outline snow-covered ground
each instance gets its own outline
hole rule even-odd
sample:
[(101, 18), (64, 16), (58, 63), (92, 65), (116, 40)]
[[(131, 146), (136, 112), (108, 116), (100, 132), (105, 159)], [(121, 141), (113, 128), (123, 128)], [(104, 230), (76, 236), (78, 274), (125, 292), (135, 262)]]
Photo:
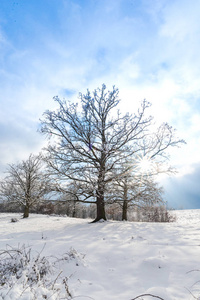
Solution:
[[(149, 294), (160, 297), (166, 300), (190, 300), (200, 297), (200, 258), (200, 210), (174, 211), (177, 216), (177, 221), (173, 223), (137, 223), (110, 221), (92, 224), (87, 220), (56, 216), (32, 215), (27, 219), (22, 219), (19, 214), (0, 214), (0, 250), (19, 249), (24, 245), (26, 249), (31, 249), (31, 255), (37, 257), (39, 252), (41, 257), (46, 257), (54, 266), (54, 271), (46, 275), (51, 285), (51, 291), (47, 294), (48, 284), (46, 290), (39, 285), (31, 286), (21, 279), (12, 278), (12, 287), (5, 284), (0, 287), (0, 300), (33, 299), (70, 299), (85, 300), (89, 299), (98, 300), (131, 300), (142, 294)], [(139, 299), (147, 300), (156, 298), (145, 296)], [(64, 297), (62, 286), (68, 287)], [(10, 220), (14, 217), (20, 221), (14, 223)], [(1, 262), (5, 255), (0, 255)]]

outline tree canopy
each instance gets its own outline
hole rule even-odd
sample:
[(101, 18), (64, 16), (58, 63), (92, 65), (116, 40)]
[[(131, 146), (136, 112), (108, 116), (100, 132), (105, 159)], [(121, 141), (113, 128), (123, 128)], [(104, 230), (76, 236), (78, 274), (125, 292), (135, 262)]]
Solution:
[(119, 91), (115, 86), (108, 92), (104, 83), (101, 88), (95, 89), (92, 94), (88, 89), (86, 94), (79, 93), (79, 103), (71, 103), (68, 101), (62, 100), (58, 97), (53, 98), (58, 103), (58, 108), (55, 112), (49, 110), (45, 112), (41, 121), (41, 132), (50, 138), (50, 142), (46, 149), (46, 160), (49, 166), (51, 175), (58, 180), (60, 190), (76, 195), (77, 201), (82, 201), (88, 203), (95, 203), (97, 208), (97, 215), (95, 221), (102, 219), (106, 219), (105, 210), (105, 197), (110, 183), (121, 179), (133, 169), (129, 164), (124, 164), (127, 159), (133, 162), (146, 158), (150, 161), (154, 161), (157, 167), (153, 172), (157, 173), (170, 171), (170, 167), (163, 169), (159, 167), (164, 164), (168, 156), (167, 151), (169, 147), (179, 146), (184, 141), (176, 137), (174, 128), (165, 123), (160, 125), (158, 129), (152, 131), (153, 118), (146, 113), (151, 104), (145, 100), (142, 101), (140, 106), (134, 114), (127, 113), (123, 116), (117, 108), (119, 101)]

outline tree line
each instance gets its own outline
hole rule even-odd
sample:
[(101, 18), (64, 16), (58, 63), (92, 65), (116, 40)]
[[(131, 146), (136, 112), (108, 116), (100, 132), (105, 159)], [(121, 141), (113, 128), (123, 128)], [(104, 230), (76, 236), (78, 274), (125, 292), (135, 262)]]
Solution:
[(172, 173), (173, 169), (169, 163), (169, 150), (173, 147), (178, 147), (185, 142), (177, 137), (175, 130), (167, 122), (155, 127), (153, 116), (148, 115), (148, 110), (151, 104), (144, 99), (134, 114), (127, 113), (123, 115), (118, 108), (119, 100), (119, 90), (114, 86), (110, 92), (103, 83), (101, 88), (96, 89), (91, 93), (88, 89), (85, 94), (80, 93), (78, 103), (62, 100), (58, 97), (53, 97), (57, 105), (57, 110), (44, 112), (39, 131), (45, 136), (49, 138), (48, 144), (39, 155), (30, 154), (29, 158), (17, 164), (8, 165), (8, 175), (0, 182), (0, 196), (5, 201), (16, 202), (24, 208), (24, 217), (28, 217), (30, 208), (34, 206), (39, 202), (56, 197), (64, 197), (65, 201), (70, 201), (74, 203), (81, 203), (87, 206), (93, 204), (96, 208), (96, 214), (93, 222), (106, 219), (106, 207), (121, 207), (121, 219), (126, 221), (128, 212), (134, 207), (152, 207), (163, 203), (162, 196), (162, 188), (157, 185), (156, 178), (160, 173)]

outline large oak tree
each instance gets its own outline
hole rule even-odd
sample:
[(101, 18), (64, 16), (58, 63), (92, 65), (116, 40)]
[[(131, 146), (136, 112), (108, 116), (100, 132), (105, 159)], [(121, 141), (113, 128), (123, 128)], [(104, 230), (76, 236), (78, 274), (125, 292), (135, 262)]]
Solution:
[[(46, 159), (50, 168), (51, 174), (57, 178), (59, 182), (59, 189), (76, 197), (77, 201), (82, 201), (86, 203), (96, 203), (97, 211), (95, 222), (101, 219), (106, 219), (105, 210), (105, 198), (108, 188), (114, 180), (122, 178), (129, 170), (131, 166), (122, 167), (122, 163), (127, 159), (134, 158), (146, 149), (146, 154), (157, 156), (164, 152), (170, 146), (176, 145), (182, 141), (174, 139), (173, 133), (171, 136), (167, 124), (162, 126), (162, 134), (161, 139), (153, 140), (151, 135), (147, 140), (147, 137), (150, 133), (149, 129), (153, 120), (151, 116), (146, 117), (146, 111), (150, 105), (145, 99), (135, 114), (128, 114), (122, 115), (117, 108), (119, 101), (119, 93), (118, 89), (114, 87), (111, 91), (106, 91), (106, 86), (102, 84), (102, 88), (97, 89), (92, 93), (88, 90), (86, 94), (80, 93), (79, 102), (74, 104), (54, 96), (59, 108), (55, 111), (46, 111), (41, 122), (41, 127), (40, 131), (51, 139), (49, 145), (46, 149), (47, 154)], [(143, 143), (148, 143), (148, 149)], [(170, 139), (165, 138), (170, 135)]]

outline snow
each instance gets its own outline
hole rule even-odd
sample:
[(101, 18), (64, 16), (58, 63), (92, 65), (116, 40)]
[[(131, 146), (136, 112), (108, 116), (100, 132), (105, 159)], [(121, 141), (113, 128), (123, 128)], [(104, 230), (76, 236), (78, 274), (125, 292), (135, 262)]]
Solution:
[[(31, 257), (46, 257), (54, 268), (54, 272), (49, 272), (44, 285), (39, 282), (34, 286), (26, 285), (25, 279), (27, 275), (26, 271), (20, 279), (12, 278), (12, 288), (7, 285), (0, 286), (0, 300), (58, 299), (99, 300), (130, 300), (142, 294), (151, 294), (161, 297), (165, 300), (188, 300), (200, 297), (200, 264), (199, 260), (200, 246), (200, 210), (173, 211), (177, 217), (177, 221), (173, 223), (138, 223), (111, 221), (90, 224), (91, 220), (71, 218), (63, 216), (30, 215), (28, 219), (24, 219), (18, 214), (0, 214), (0, 250), (11, 249), (20, 249), (23, 245), (27, 249), (31, 249)], [(155, 299), (149, 296), (139, 298), (145, 300)], [(63, 296), (66, 291), (66, 285), (63, 280), (66, 280), (69, 292)], [(11, 218), (17, 218), (18, 222), (11, 222)], [(49, 289), (50, 283), (53, 288)]]

